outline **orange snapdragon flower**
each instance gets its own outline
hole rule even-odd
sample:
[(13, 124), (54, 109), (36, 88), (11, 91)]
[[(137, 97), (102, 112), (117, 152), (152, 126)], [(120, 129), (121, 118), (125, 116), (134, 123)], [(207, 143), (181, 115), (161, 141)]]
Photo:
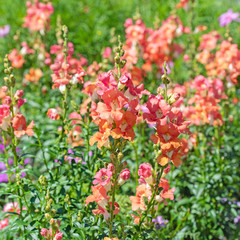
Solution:
[(125, 111), (127, 112), (123, 112), (123, 116), (121, 120), (119, 121), (115, 121), (116, 125), (116, 128), (111, 131), (111, 135), (114, 139), (118, 139), (122, 137), (122, 138), (127, 139), (130, 141), (133, 141), (135, 134), (133, 128), (136, 122), (136, 115), (129, 111)]
[(132, 210), (135, 211), (140, 210), (138, 209), (145, 210), (146, 210), (146, 206), (144, 201), (144, 197), (147, 197), (148, 200), (150, 196), (151, 198), (152, 193), (150, 187), (146, 184), (142, 184), (137, 187), (137, 191), (136, 196), (132, 196), (131, 195), (130, 200), (132, 203)]
[(89, 142), (92, 147), (96, 141), (97, 142), (97, 146), (101, 151), (101, 147), (103, 146), (108, 147), (109, 145), (109, 137), (111, 133), (111, 128), (107, 121), (105, 120), (100, 120), (99, 125), (99, 129), (100, 131), (96, 133), (92, 136), (91, 137)]
[(29, 73), (25, 75), (25, 79), (30, 82), (34, 82), (35, 83), (39, 81), (39, 80), (43, 75), (42, 71), (40, 69), (36, 69), (32, 68), (29, 70)]

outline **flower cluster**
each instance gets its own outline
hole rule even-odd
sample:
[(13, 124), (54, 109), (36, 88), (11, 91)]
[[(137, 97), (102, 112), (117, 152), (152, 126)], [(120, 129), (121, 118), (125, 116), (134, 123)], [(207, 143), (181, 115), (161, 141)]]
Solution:
[[(113, 204), (110, 200), (110, 198), (108, 195), (112, 188), (113, 183), (111, 180), (115, 171), (115, 167), (111, 162), (106, 169), (104, 168), (100, 169), (95, 175), (93, 183), (96, 186), (92, 186), (92, 189), (93, 195), (88, 196), (86, 200), (86, 205), (87, 205), (91, 202), (96, 202), (98, 207), (98, 209), (96, 209), (92, 210), (93, 214), (96, 215), (101, 214), (103, 215), (105, 220), (108, 221), (111, 216), (111, 212), (112, 210), (114, 215), (118, 214), (120, 211), (118, 202), (114, 202), (114, 207), (113, 209)], [(118, 185), (113, 187), (115, 188), (121, 186), (124, 182), (130, 178), (130, 171), (127, 169), (123, 169), (125, 170), (122, 170), (118, 177), (116, 185)]]
[(50, 21), (50, 17), (54, 11), (54, 9), (51, 3), (52, 2), (49, 2), (45, 4), (36, 0), (32, 3), (29, 1), (26, 2), (27, 12), (27, 16), (24, 17), (24, 22), (23, 27), (28, 28), (32, 31), (35, 31), (48, 30)]
[(139, 166), (138, 174), (140, 178), (139, 181), (140, 185), (137, 188), (136, 196), (131, 196), (130, 198), (132, 205), (132, 210), (138, 212), (140, 216), (134, 216), (134, 223), (139, 224), (144, 220), (143, 216), (147, 214), (148, 211), (152, 208), (151, 213), (156, 213), (158, 208), (159, 203), (163, 202), (167, 205), (166, 199), (174, 200), (174, 194), (175, 188), (170, 189), (168, 180), (165, 177), (170, 170), (170, 165), (162, 171), (157, 173), (152, 167), (150, 163), (144, 163)]
[(143, 93), (143, 90), (138, 86), (135, 87), (132, 81), (131, 73), (124, 73), (117, 81), (114, 73), (110, 71), (110, 72), (101, 74), (98, 79), (96, 85), (97, 87), (92, 95), (93, 98), (96, 93), (96, 100), (92, 104), (92, 111), (91, 115), (94, 121), (99, 127), (99, 131), (92, 136), (90, 140), (90, 144), (92, 145), (96, 142), (98, 142), (98, 147), (100, 150), (102, 146), (109, 147), (109, 138), (110, 136), (115, 139), (119, 139), (122, 138), (131, 141), (134, 139), (135, 135), (133, 128), (136, 123), (137, 116), (136, 113), (137, 112), (136, 108), (138, 104), (138, 95)]
[[(59, 89), (63, 94), (65, 91), (67, 86), (70, 85), (74, 85), (78, 83), (83, 83), (83, 76), (87, 74), (86, 73), (82, 67), (82, 62), (80, 58), (80, 60), (72, 57), (72, 56), (74, 52), (74, 46), (70, 41), (66, 46), (54, 45), (51, 48), (51, 54), (55, 54), (56, 55), (55, 62), (49, 66), (54, 73), (51, 75), (53, 83), (54, 83), (53, 88), (59, 88)], [(44, 60), (48, 62), (49, 62), (50, 59)], [(67, 47), (67, 51), (66, 53), (66, 49)]]
[[(155, 64), (157, 67), (159, 72), (162, 73), (162, 66), (165, 60), (171, 64), (173, 60), (179, 56), (183, 49), (178, 43), (174, 43), (174, 39), (180, 36), (181, 34), (190, 32), (188, 28), (183, 26), (182, 22), (178, 17), (173, 15), (166, 19), (159, 28), (155, 30), (146, 28), (145, 24), (139, 18), (134, 24), (132, 19), (127, 19), (124, 26), (126, 27), (126, 45), (124, 46), (125, 52), (124, 58), (128, 60), (126, 66), (129, 71), (137, 72), (143, 74), (136, 75), (139, 76), (139, 81), (143, 81), (141, 75), (144, 76), (144, 72), (152, 71), (152, 64)], [(145, 62), (140, 69), (135, 66), (139, 59), (143, 58)]]
[(196, 89), (195, 95), (187, 101), (190, 106), (189, 106), (184, 109), (184, 114), (186, 118), (196, 125), (208, 124), (211, 125), (222, 125), (223, 121), (218, 104), (221, 98), (227, 98), (224, 94), (224, 87), (223, 82), (219, 79), (208, 79), (201, 75), (198, 75), (191, 84), (191, 88)]
[(34, 125), (33, 121), (27, 126), (26, 120), (22, 113), (20, 112), (20, 108), (26, 101), (26, 100), (22, 98), (24, 94), (23, 90), (17, 90), (14, 94), (13, 92), (13, 88), (11, 87), (15, 85), (15, 81), (14, 77), (12, 73), (12, 68), (8, 66), (8, 60), (9, 59), (5, 58), (5, 62), (6, 66), (5, 71), (8, 72), (9, 76), (4, 79), (7, 86), (3, 88), (6, 94), (2, 100), (2, 105), (0, 105), (0, 128), (5, 131), (10, 131), (10, 127), (12, 127), (14, 132), (14, 135), (19, 138), (26, 134), (31, 137), (34, 133), (32, 129)]
[(20, 214), (21, 211), (18, 203), (16, 202), (10, 202), (6, 204), (3, 209), (3, 212), (6, 213), (6, 218), (2, 220), (0, 220), (0, 230), (8, 226), (9, 224), (9, 220), (11, 216), (14, 216), (7, 213), (10, 212), (11, 212), (15, 213)]
[(47, 240), (61, 240), (63, 237), (63, 233), (61, 232), (59, 232), (60, 222), (59, 220), (55, 221), (57, 220), (52, 219), (51, 218), (50, 223), (52, 227), (49, 230), (45, 228), (42, 228), (40, 233), (41, 233), (42, 236)]

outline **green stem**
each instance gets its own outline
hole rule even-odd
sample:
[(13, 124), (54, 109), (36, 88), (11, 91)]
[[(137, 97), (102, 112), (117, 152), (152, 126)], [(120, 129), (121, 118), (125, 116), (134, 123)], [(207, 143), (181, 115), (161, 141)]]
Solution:
[[(6, 134), (3, 134), (4, 146), (5, 146), (4, 150), (6, 162), (7, 170), (10, 171), (10, 168), (8, 160), (7, 145), (7, 141), (5, 135)], [(11, 184), (11, 173), (8, 173), (8, 176), (9, 184)]]
[(136, 163), (136, 186), (138, 186), (138, 174), (139, 160), (137, 150), (137, 146), (136, 148), (135, 142), (133, 142), (133, 146), (135, 155)]
[(114, 210), (115, 196), (115, 192), (116, 188), (115, 190), (116, 182), (116, 174), (115, 172), (113, 186), (112, 195), (112, 199), (111, 214), (110, 222), (109, 233), (109, 238), (112, 238), (112, 229), (113, 225), (114, 213), (113, 215)]
[(164, 97), (165, 101), (168, 102), (167, 99), (168, 98), (167, 95), (167, 84), (165, 84)]
[(40, 138), (40, 137), (37, 133), (37, 137), (40, 149), (41, 149), (43, 156), (44, 163), (48, 172), (49, 172), (49, 170), (47, 162), (45, 155), (45, 154)]

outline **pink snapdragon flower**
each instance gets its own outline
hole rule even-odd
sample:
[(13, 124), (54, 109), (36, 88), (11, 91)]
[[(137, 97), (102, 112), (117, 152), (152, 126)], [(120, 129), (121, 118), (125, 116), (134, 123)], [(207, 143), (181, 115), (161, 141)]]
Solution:
[(111, 48), (110, 47), (106, 47), (104, 52), (102, 56), (104, 58), (109, 58), (111, 56), (112, 52)]
[(99, 184), (105, 187), (110, 183), (110, 179), (112, 175), (112, 172), (108, 169), (103, 168), (99, 170), (94, 177), (96, 179), (93, 182), (94, 185)]
[(32, 3), (29, 1), (26, 2), (27, 10), (27, 16), (24, 17), (24, 22), (23, 27), (29, 28), (32, 31), (38, 31), (43, 30), (49, 28), (50, 17), (52, 14), (54, 10), (52, 3), (49, 2), (45, 4), (38, 1), (38, 0), (33, 3)]
[(130, 177), (130, 170), (129, 169), (125, 169), (123, 170), (122, 170), (118, 179), (118, 183), (120, 186), (124, 184)]
[(152, 176), (152, 166), (148, 163), (144, 163), (139, 166), (138, 174), (140, 177), (147, 178), (151, 176)]
[(0, 221), (0, 230), (8, 226), (9, 224), (9, 220), (10, 219), (6, 218)]

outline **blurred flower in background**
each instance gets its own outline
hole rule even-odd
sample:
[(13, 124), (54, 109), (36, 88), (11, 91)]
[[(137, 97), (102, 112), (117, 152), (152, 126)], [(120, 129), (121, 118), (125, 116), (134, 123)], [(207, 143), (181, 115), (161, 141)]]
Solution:
[(239, 15), (239, 13), (234, 13), (232, 9), (229, 9), (226, 13), (222, 14), (218, 19), (221, 27), (224, 27), (229, 24), (233, 21), (235, 21), (240, 22)]
[(5, 26), (1, 26), (0, 29), (0, 37), (3, 38), (7, 35), (9, 34), (10, 30), (10, 25), (3, 25)]
[(152, 222), (154, 222), (156, 226), (156, 229), (159, 229), (161, 227), (166, 227), (166, 223), (168, 223), (168, 220), (163, 220), (163, 217), (161, 216), (157, 216), (157, 218), (156, 219), (152, 219)]

